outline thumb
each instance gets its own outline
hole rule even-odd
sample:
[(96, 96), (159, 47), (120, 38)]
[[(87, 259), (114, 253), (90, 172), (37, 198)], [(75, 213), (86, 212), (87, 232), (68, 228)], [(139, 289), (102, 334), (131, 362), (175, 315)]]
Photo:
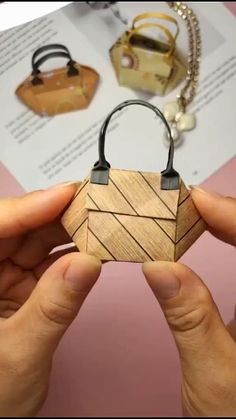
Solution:
[(38, 360), (47, 356), (51, 357), (60, 340), (67, 329), (76, 316), (89, 292), (99, 276), (101, 269), (101, 262), (94, 257), (80, 253), (72, 253), (64, 256), (55, 262), (43, 275), (26, 303), (21, 308), (11, 319), (15, 330), (19, 330), (20, 345), (31, 357)]
[(233, 348), (233, 341), (225, 327), (215, 304), (207, 288), (195, 273), (185, 266), (178, 263), (164, 262), (146, 262), (143, 266), (143, 271), (145, 276), (163, 311), (175, 340), (180, 356), (182, 367), (191, 367), (191, 375), (198, 374), (206, 375), (204, 371), (207, 363), (213, 366), (217, 356), (217, 360), (225, 359), (222, 355)]

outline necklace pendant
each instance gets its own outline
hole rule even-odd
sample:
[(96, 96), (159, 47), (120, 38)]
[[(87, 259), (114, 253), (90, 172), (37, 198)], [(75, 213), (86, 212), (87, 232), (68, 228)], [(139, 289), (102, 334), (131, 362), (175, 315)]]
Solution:
[[(182, 144), (183, 140), (183, 136), (181, 131), (177, 128), (176, 124), (172, 124), (170, 125), (171, 135), (172, 136), (174, 143), (174, 147), (176, 148)], [(167, 131), (166, 133), (165, 131), (164, 138), (164, 143), (168, 148), (170, 143), (170, 142)]]
[(177, 117), (178, 113), (176, 116), (177, 128), (181, 131), (189, 131), (195, 128), (196, 126), (196, 119), (195, 114), (185, 113), (186, 114), (182, 114), (182, 115), (177, 122)]
[[(180, 110), (179, 104), (176, 100), (176, 102), (172, 102), (165, 105), (163, 111), (164, 115), (166, 119), (169, 123), (170, 125), (171, 135), (173, 139), (175, 148), (182, 144), (183, 140), (183, 137), (181, 131), (178, 126), (177, 126), (183, 115), (183, 114)], [(164, 137), (164, 143), (168, 148), (170, 143), (169, 138), (167, 132), (165, 132)]]
[[(166, 119), (170, 125), (171, 132), (175, 147), (177, 147), (182, 144), (183, 140), (182, 132), (191, 130), (195, 128), (196, 124), (196, 119), (194, 114), (186, 113), (180, 107), (178, 102), (172, 102), (165, 105), (163, 112)], [(164, 143), (169, 147), (169, 139), (167, 134), (165, 134)]]
[(163, 112), (165, 117), (168, 122), (170, 122), (174, 121), (175, 118), (177, 113), (180, 111), (178, 102), (174, 101), (176, 102), (171, 102), (166, 104), (164, 107)]

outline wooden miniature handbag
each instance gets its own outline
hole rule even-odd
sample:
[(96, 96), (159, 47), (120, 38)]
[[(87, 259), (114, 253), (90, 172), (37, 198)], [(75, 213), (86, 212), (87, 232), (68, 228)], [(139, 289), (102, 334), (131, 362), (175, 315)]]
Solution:
[[(155, 12), (151, 13), (144, 13), (136, 16), (132, 23), (132, 27), (121, 36), (109, 51), (111, 60), (116, 73), (117, 78), (120, 85), (161, 95), (166, 94), (175, 88), (186, 74), (186, 68), (176, 53), (176, 41), (179, 31), (177, 20), (170, 16), (162, 13)], [(168, 42), (155, 39), (141, 33), (142, 30), (147, 28), (157, 28), (161, 30), (167, 38)], [(148, 21), (151, 18), (161, 19), (172, 23), (177, 27), (175, 35), (165, 26), (161, 24)], [(145, 20), (147, 22), (136, 25), (136, 23)]]
[[(143, 262), (153, 260), (177, 261), (192, 244), (205, 230), (205, 225), (193, 203), (189, 192), (179, 175), (173, 167), (174, 145), (169, 126), (161, 111), (151, 104), (140, 100), (130, 100), (122, 103), (111, 112), (103, 123), (99, 137), (99, 160), (95, 164), (90, 174), (80, 185), (71, 203), (62, 216), (61, 222), (80, 251), (93, 255), (103, 260)], [(170, 145), (167, 165), (165, 170), (160, 173), (143, 172), (119, 169), (112, 169), (105, 157), (104, 147), (107, 128), (111, 118), (116, 112), (134, 104), (142, 105), (152, 110), (164, 122), (170, 141)]]
[[(93, 97), (97, 87), (99, 79), (99, 74), (93, 68), (76, 63), (72, 58), (67, 47), (60, 44), (44, 45), (35, 51), (32, 57), (32, 74), (23, 82), (19, 86), (16, 90), (16, 95), (31, 109), (42, 116), (53, 115), (57, 114), (85, 108), (89, 105)], [(39, 69), (42, 64), (49, 59), (57, 57), (66, 58), (68, 61), (65, 67), (55, 69), (42, 73)], [(39, 55), (50, 50), (50, 52), (38, 58)]]

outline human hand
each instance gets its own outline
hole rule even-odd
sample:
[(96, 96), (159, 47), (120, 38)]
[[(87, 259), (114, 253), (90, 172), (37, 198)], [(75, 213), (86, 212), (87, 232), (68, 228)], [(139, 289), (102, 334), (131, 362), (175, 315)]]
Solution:
[(53, 248), (71, 241), (69, 237), (59, 222), (59, 215), (72, 198), (76, 190), (76, 184), (64, 184), (47, 190), (37, 191), (18, 198), (0, 199), (0, 377), (0, 416), (14, 417), (31, 416), (36, 414), (46, 398), (53, 354), (62, 336), (77, 314), (84, 300), (99, 276), (101, 264), (96, 258), (76, 252), (72, 249), (60, 250), (50, 254)]
[[(182, 372), (182, 394), (183, 414), (189, 416), (236, 416), (236, 344), (231, 335), (236, 336), (235, 329), (231, 323), (227, 330), (221, 318), (217, 308), (209, 291), (202, 281), (195, 273), (185, 266), (179, 263), (163, 262), (148, 262), (143, 265), (143, 271), (149, 284), (160, 304), (176, 343), (179, 353)], [(198, 210), (208, 226), (209, 231), (218, 238), (234, 246), (236, 245), (236, 199), (208, 193), (198, 188), (193, 188), (191, 195)]]

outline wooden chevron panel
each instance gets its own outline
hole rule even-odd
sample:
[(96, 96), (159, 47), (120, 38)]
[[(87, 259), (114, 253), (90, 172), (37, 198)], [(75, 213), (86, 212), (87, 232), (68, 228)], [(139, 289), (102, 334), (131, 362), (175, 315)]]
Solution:
[[(117, 212), (122, 214), (137, 215), (136, 211), (131, 206), (126, 198), (115, 185), (112, 181), (112, 179), (109, 180), (109, 185), (104, 185), (90, 184), (89, 189), (89, 198), (91, 199), (86, 202), (86, 207), (89, 209), (98, 209), (102, 211)], [(91, 207), (91, 203), (95, 203), (97, 208)]]
[[(148, 256), (153, 260), (166, 260), (170, 261), (174, 259), (174, 252), (175, 244), (166, 233), (165, 231), (161, 229), (157, 223), (151, 218), (126, 216), (126, 215), (113, 214), (120, 223), (121, 229), (125, 229), (130, 235), (145, 251)], [(149, 259), (147, 258), (140, 260), (135, 261), (143, 262)]]
[(205, 224), (195, 206), (192, 200), (190, 193), (187, 189), (183, 182), (181, 181), (180, 195), (178, 207), (178, 213), (176, 223), (176, 236), (175, 243), (176, 241), (175, 252), (175, 261), (177, 261), (185, 252), (198, 238), (205, 230), (206, 228)]
[(85, 206), (87, 194), (88, 185), (88, 181), (84, 181), (78, 189), (70, 205), (64, 213), (62, 217), (61, 221), (68, 234), (72, 237), (82, 224), (88, 216), (88, 211)]
[[(168, 207), (168, 206), (161, 198), (157, 192), (151, 186), (144, 177), (141, 172), (118, 170), (110, 169), (110, 177), (112, 181), (124, 196), (135, 211), (137, 215), (149, 217), (161, 218), (170, 219), (175, 219), (176, 215), (173, 209)], [(118, 206), (117, 208), (116, 213), (120, 213)]]
[(178, 205), (180, 205), (190, 194), (190, 193), (186, 187), (182, 180), (181, 181), (180, 189), (179, 200)]
[(72, 238), (74, 242), (80, 251), (84, 253), (87, 253), (87, 246), (88, 238), (87, 240), (88, 232), (88, 216), (75, 232)]
[(93, 201), (89, 194), (87, 194), (86, 201), (86, 209), (97, 210), (98, 208), (97, 203), (96, 205), (95, 201)]
[(175, 242), (176, 230), (176, 221), (174, 220), (167, 220), (159, 219), (155, 218), (154, 220), (158, 225), (169, 237), (173, 242)]
[(152, 188), (158, 195), (163, 202), (167, 205), (171, 212), (175, 215), (177, 214), (177, 208), (180, 194), (180, 190), (172, 190), (170, 191), (161, 189), (161, 174), (157, 173), (144, 172), (140, 172), (145, 179)]
[(191, 228), (179, 242), (177, 242), (175, 249), (175, 261), (177, 261), (190, 247), (200, 236), (206, 229), (206, 227), (204, 222), (200, 217)]
[(88, 230), (88, 234), (87, 238), (88, 242), (88, 253), (91, 255), (95, 256), (101, 260), (105, 260), (107, 261), (111, 260), (115, 260), (113, 255), (106, 249), (104, 245), (95, 235), (89, 228)]
[(186, 199), (179, 204), (178, 209), (177, 223), (176, 232), (176, 242), (177, 242), (190, 230), (191, 226), (193, 226), (200, 217), (200, 215), (195, 207), (190, 195)]
[[(156, 193), (147, 183), (139, 172), (124, 171), (112, 169), (110, 170), (109, 185), (102, 185), (90, 184), (88, 193), (91, 201), (96, 203), (97, 209), (106, 212), (114, 212), (129, 215), (140, 215), (150, 217), (154, 215), (166, 218), (167, 219), (175, 219), (175, 215), (171, 211), (162, 201)], [(90, 209), (95, 209), (90, 207), (88, 201), (87, 208)]]
[[(152, 260), (152, 257), (146, 252), (141, 243), (137, 242), (129, 233), (120, 223), (114, 215), (115, 214), (98, 212), (94, 211), (89, 211), (89, 222), (88, 227), (90, 232), (92, 232), (106, 250), (115, 260), (132, 261), (137, 261)], [(90, 250), (90, 243), (88, 243), (88, 253)], [(135, 217), (136, 221), (138, 219)]]
[(103, 260), (143, 262), (153, 260), (164, 260), (177, 261), (191, 245), (205, 230), (205, 225), (193, 203), (190, 193), (181, 180), (179, 191), (164, 191), (160, 189), (160, 174), (110, 169), (109, 185), (90, 184), (89, 177), (82, 183), (64, 214), (61, 221), (67, 231), (79, 249)]

